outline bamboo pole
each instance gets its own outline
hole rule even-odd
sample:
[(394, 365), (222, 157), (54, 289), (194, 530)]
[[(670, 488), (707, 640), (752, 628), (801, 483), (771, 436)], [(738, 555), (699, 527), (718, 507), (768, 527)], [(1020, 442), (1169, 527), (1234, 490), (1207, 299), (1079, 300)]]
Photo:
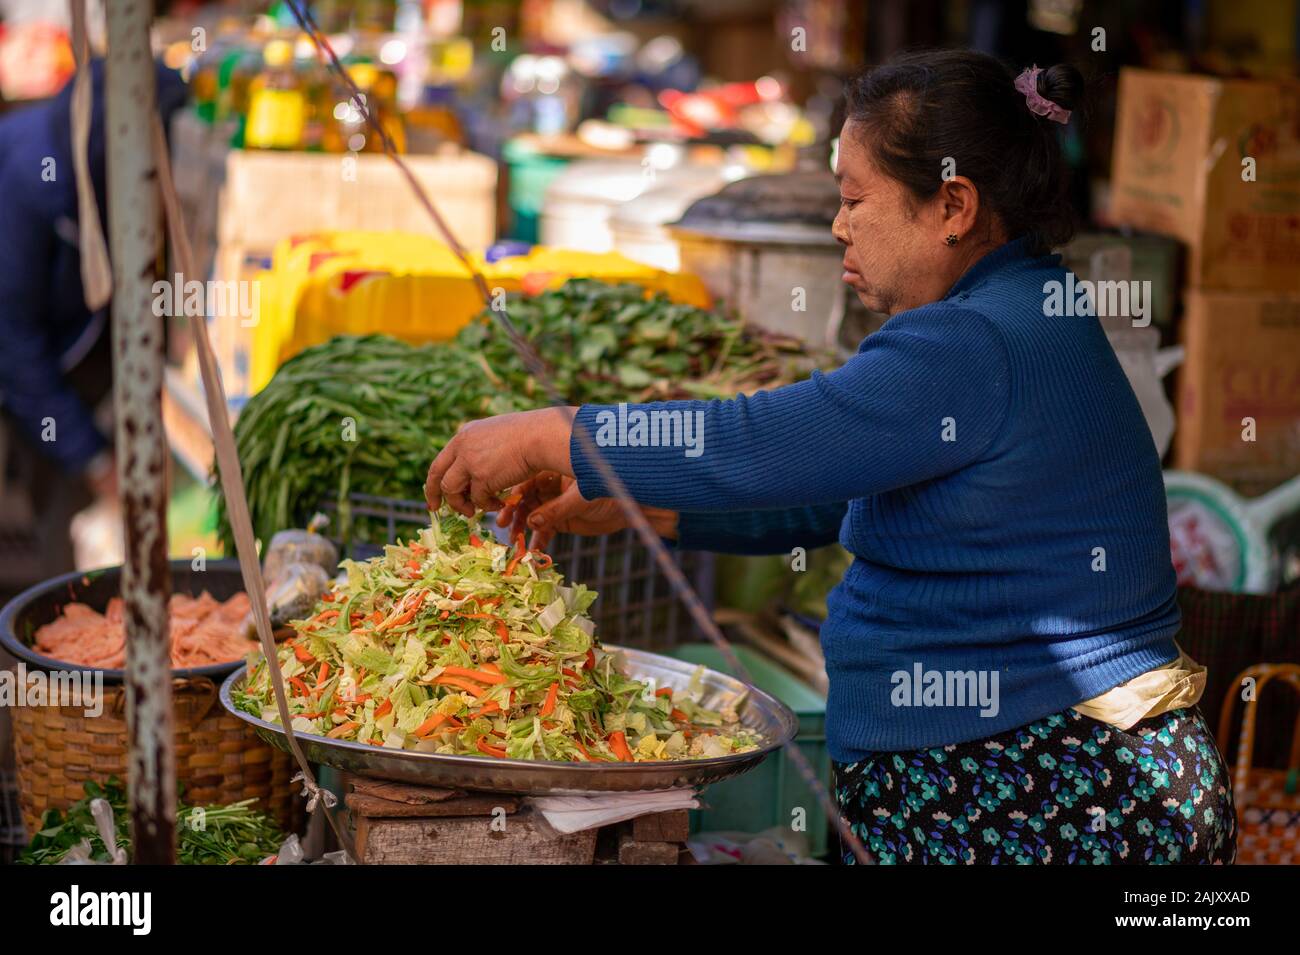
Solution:
[(167, 864), (175, 862), (176, 774), (173, 726), (171, 667), (167, 603), (170, 589), (165, 512), (166, 445), (161, 410), (164, 347), (162, 318), (152, 310), (153, 284), (158, 277), (160, 209), (151, 139), (152, 117), (156, 110), (155, 76), (149, 38), (152, 4), (144, 0), (108, 0), (107, 11), (106, 115), (108, 212), (113, 279), (112, 317), (116, 450), (125, 524), (125, 556), (122, 577), (126, 630), (126, 712), (129, 740), (128, 776), (134, 863)]

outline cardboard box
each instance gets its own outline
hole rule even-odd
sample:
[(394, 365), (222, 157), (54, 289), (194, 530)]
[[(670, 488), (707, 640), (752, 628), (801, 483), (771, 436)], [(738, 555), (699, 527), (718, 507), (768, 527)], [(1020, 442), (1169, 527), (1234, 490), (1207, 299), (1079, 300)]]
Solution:
[[(1300, 83), (1220, 79), (1212, 77), (1126, 69), (1121, 72), (1112, 176), (1110, 217), (1116, 222), (1180, 239), (1189, 245), (1187, 281), (1191, 287), (1218, 290), (1300, 292)], [(1243, 180), (1245, 160), (1253, 160), (1253, 181)]]
[[(1300, 473), (1300, 295), (1258, 295), (1187, 290), (1182, 333), (1187, 355), (1178, 380), (1178, 410), (1174, 463), (1177, 468), (1202, 472), (1221, 479), (1246, 496), (1257, 495)], [(1247, 440), (1249, 423), (1242, 419), (1254, 420), (1254, 440)]]
[[(203, 123), (188, 109), (173, 120), (171, 142), (175, 180), (196, 260), (202, 269), (221, 268), (220, 248), (254, 249), (269, 254), (279, 241), (292, 235), (331, 230), (397, 231), (436, 236), (436, 229), (397, 166), (387, 156), (231, 149), (229, 129)], [(450, 151), (433, 155), (409, 154), (402, 157), (462, 245), (481, 252), (495, 240), (497, 169), (493, 159), (468, 151)]]
[[(217, 244), (272, 249), (278, 241), (293, 235), (332, 229), (408, 232), (438, 237), (435, 227), (397, 166), (386, 156), (375, 154), (348, 155), (236, 150), (227, 153), (224, 182), (218, 205)], [(470, 152), (444, 155), (409, 155), (402, 157), (457, 238), (466, 248), (480, 252), (495, 240), (496, 164), (492, 159)]]

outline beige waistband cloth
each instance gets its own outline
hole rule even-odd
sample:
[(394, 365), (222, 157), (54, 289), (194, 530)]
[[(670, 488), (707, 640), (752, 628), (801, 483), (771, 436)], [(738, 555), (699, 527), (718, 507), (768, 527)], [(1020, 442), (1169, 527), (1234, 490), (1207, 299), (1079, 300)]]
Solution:
[(1194, 705), (1200, 700), (1206, 686), (1207, 670), (1179, 649), (1179, 659), (1142, 674), (1096, 697), (1075, 705), (1073, 708), (1081, 714), (1126, 730), (1140, 721), (1172, 710)]

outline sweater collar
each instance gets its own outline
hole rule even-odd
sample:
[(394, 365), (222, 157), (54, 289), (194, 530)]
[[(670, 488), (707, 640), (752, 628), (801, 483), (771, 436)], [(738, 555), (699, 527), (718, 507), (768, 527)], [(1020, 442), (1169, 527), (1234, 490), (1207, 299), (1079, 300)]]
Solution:
[(1027, 238), (1021, 237), (1012, 240), (991, 251), (974, 263), (957, 281), (948, 292), (944, 299), (950, 298), (961, 292), (969, 290), (980, 284), (997, 271), (1012, 263), (1027, 257)]

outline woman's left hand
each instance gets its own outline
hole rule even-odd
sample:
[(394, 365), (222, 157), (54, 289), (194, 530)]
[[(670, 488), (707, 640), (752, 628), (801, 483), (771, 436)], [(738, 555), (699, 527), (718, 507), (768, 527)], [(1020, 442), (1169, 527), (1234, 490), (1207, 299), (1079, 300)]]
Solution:
[(431, 511), (436, 511), (444, 499), (456, 511), (470, 517), (476, 510), (500, 509), (499, 492), (525, 481), (541, 471), (555, 471), (570, 476), (569, 443), (575, 408), (547, 408), (533, 411), (508, 414), (466, 423), (436, 457), (430, 466), (425, 488), (426, 500)]

